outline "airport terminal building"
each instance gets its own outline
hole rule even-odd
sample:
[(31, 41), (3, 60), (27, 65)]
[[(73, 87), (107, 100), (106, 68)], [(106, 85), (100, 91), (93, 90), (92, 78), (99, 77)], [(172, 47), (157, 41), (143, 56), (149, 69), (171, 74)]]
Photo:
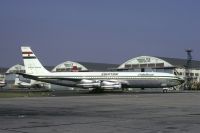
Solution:
[(194, 61), (193, 59), (191, 66), (189, 70), (187, 72), (185, 65), (186, 67), (187, 60), (185, 59), (170, 58), (162, 57), (144, 56), (140, 56), (133, 58), (120, 65), (117, 69), (119, 71), (126, 71), (145, 72), (150, 72), (152, 71), (157, 72), (161, 72), (172, 73), (179, 76), (185, 78), (183, 77), (189, 76), (195, 81), (199, 82), (200, 80), (200, 61)]

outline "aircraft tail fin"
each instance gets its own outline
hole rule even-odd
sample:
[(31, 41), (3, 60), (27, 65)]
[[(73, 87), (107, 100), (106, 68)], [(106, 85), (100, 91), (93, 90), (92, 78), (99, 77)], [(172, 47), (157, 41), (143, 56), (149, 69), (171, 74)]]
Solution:
[(24, 63), (26, 74), (37, 75), (41, 75), (50, 73), (49, 71), (44, 68), (38, 59), (33, 52), (30, 47), (23, 47), (25, 46), (21, 47), (22, 55)]

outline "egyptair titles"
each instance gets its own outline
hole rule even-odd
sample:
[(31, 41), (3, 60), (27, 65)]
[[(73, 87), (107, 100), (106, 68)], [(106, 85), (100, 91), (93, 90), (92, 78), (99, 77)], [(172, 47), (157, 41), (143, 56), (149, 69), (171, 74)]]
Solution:
[(118, 76), (118, 73), (102, 73), (101, 76)]

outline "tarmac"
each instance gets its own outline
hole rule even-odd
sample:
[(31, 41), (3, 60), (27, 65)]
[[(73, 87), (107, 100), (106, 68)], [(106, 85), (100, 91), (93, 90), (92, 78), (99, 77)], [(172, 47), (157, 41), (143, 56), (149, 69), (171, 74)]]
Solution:
[(200, 92), (196, 93), (149, 93), (141, 94), (143, 93), (119, 94), (101, 94), (97, 95), (91, 94), (71, 96), (53, 97), (33, 97), (11, 98), (0, 98), (0, 133), (180, 133), (199, 133), (200, 129)]

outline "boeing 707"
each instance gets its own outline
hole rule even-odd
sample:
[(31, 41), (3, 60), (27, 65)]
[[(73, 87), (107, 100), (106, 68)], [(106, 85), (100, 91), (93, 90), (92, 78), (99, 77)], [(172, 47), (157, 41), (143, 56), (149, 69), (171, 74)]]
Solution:
[(74, 87), (99, 89), (114, 89), (135, 88), (160, 88), (173, 87), (181, 84), (185, 81), (183, 79), (173, 74), (168, 73), (152, 72), (115, 72), (111, 71), (105, 72), (51, 72), (45, 69), (33, 52), (30, 47), (21, 47), (23, 60), (24, 61), (25, 69), (26, 73), (20, 73), (26, 78), (33, 79), (35, 80), (49, 83), (63, 86)]

